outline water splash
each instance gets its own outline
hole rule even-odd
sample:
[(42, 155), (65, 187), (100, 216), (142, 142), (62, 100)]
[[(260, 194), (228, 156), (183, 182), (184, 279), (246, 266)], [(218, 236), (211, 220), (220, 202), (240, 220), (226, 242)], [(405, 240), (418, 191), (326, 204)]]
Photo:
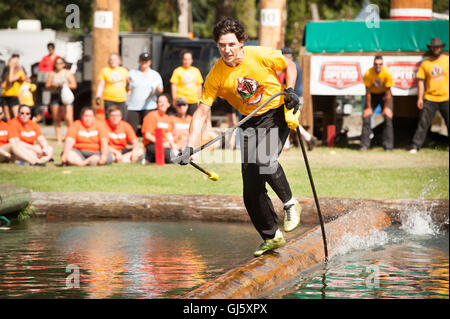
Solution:
[(333, 257), (347, 254), (351, 251), (372, 249), (378, 246), (382, 246), (386, 244), (389, 240), (388, 233), (382, 230), (373, 229), (367, 236), (359, 236), (348, 233), (343, 235), (340, 239), (339, 242), (333, 250), (330, 257)]
[(419, 198), (422, 202), (420, 206), (413, 205), (409, 207), (406, 211), (400, 213), (401, 224), (400, 228), (407, 233), (413, 235), (435, 235), (439, 234), (440, 226), (433, 221), (431, 214), (433, 210), (433, 205), (427, 205), (424, 199), (425, 199), (426, 195), (428, 194), (436, 188), (435, 181), (434, 179), (430, 179), (430, 180), (421, 191)]

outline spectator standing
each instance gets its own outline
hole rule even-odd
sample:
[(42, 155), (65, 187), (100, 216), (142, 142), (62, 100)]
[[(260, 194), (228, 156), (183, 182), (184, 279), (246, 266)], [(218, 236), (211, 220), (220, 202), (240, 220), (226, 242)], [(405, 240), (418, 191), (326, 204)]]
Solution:
[(126, 88), (128, 75), (128, 70), (120, 65), (121, 61), (119, 54), (113, 53), (108, 57), (108, 66), (102, 69), (99, 76), (99, 81), (96, 94), (96, 104), (101, 105), (101, 100), (103, 97), (105, 111), (106, 113), (110, 105), (116, 105), (121, 109), (123, 117), (126, 118), (127, 110), (126, 100), (127, 96)]
[(176, 98), (175, 107), (177, 111), (177, 115), (173, 117), (173, 137), (176, 150), (180, 151), (187, 146), (188, 139), (189, 133), (189, 129), (192, 118), (193, 117), (187, 114), (189, 105), (188, 105), (187, 101), (184, 97)]
[(417, 106), (419, 110), (419, 120), (417, 128), (412, 140), (412, 146), (409, 152), (415, 154), (422, 146), (424, 142), (432, 121), (438, 109), (445, 121), (448, 132), (449, 126), (449, 55), (442, 55), (442, 49), (446, 44), (441, 42), (440, 38), (433, 38), (428, 46), (430, 57), (422, 62), (417, 72), (418, 86), (418, 93)]
[(166, 113), (171, 104), (170, 97), (166, 94), (161, 94), (157, 100), (157, 110), (153, 112), (149, 112), (144, 118), (142, 128), (142, 135), (146, 152), (146, 160), (150, 162), (155, 162), (155, 141), (156, 143), (155, 132), (156, 128), (162, 129), (163, 135), (163, 144), (165, 159), (165, 163), (171, 163), (170, 158), (170, 153), (173, 148), (175, 153), (176, 147), (172, 133), (174, 124), (173, 122), (173, 118)]
[(61, 95), (61, 91), (64, 85), (66, 85), (72, 90), (76, 89), (77, 83), (74, 76), (70, 71), (66, 69), (66, 65), (64, 59), (58, 56), (55, 61), (54, 71), (51, 71), (47, 79), (45, 87), (51, 91), (50, 104), (55, 133), (58, 145), (62, 145), (61, 122), (61, 117), (63, 116), (68, 127), (72, 124), (74, 111), (72, 104), (65, 105), (62, 100)]
[(191, 51), (187, 50), (183, 50), (181, 53), (182, 62), (182, 66), (178, 67), (174, 70), (170, 80), (172, 97), (175, 101), (179, 97), (183, 97), (187, 99), (189, 105), (188, 114), (192, 116), (197, 108), (197, 104), (201, 97), (202, 93), (202, 87), (203, 79), (200, 70), (192, 65), (193, 63), (193, 55)]
[(75, 121), (68, 129), (65, 138), (63, 152), (61, 156), (61, 161), (63, 165), (87, 166), (88, 165), (94, 166), (112, 163), (112, 156), (108, 151), (108, 134), (103, 123), (96, 121), (94, 111), (92, 108), (86, 107), (80, 111), (80, 120)]
[[(53, 153), (53, 148), (49, 145), (38, 124), (31, 120), (31, 108), (26, 105), (20, 105), (18, 112), (18, 117), (13, 119), (8, 122), (9, 140), (11, 144), (13, 157), (32, 165), (45, 166), (46, 163), (51, 160)], [(35, 144), (36, 141), (39, 144)]]
[(55, 64), (56, 59), (59, 57), (55, 52), (55, 47), (54, 43), (48, 43), (47, 46), (48, 51), (48, 55), (44, 56), (41, 60), (38, 66), (39, 73), (40, 72), (50, 72), (54, 70)]
[(7, 162), (11, 160), (11, 145), (9, 142), (9, 131), (7, 123), (3, 121), (4, 111), (3, 113), (3, 108), (4, 107), (0, 106), (0, 163), (5, 162)]
[(21, 105), (25, 105), (29, 106), (32, 110), (32, 112), (33, 118), (37, 113), (34, 106), (34, 100), (33, 93), (37, 90), (37, 86), (31, 82), (31, 78), (30, 77), (26, 77), (25, 81), (23, 83), (20, 88), (18, 96), (19, 104)]
[[(120, 108), (113, 105), (108, 110), (108, 114), (106, 122), (106, 127), (108, 134), (109, 140), (108, 144), (110, 153), (112, 154), (114, 162), (123, 163), (137, 162), (139, 158), (143, 155), (143, 151), (140, 145), (137, 137), (132, 127), (129, 123), (122, 120), (122, 114)], [(126, 146), (130, 142), (131, 147)]]
[(18, 113), (19, 103), (18, 97), (20, 88), (26, 77), (25, 71), (21, 66), (19, 60), (19, 54), (13, 54), (9, 60), (8, 65), (5, 69), (2, 76), (2, 97), (5, 115), (8, 122), (12, 117), (17, 117)]
[(393, 100), (391, 92), (391, 88), (393, 84), (393, 79), (391, 71), (387, 67), (383, 65), (383, 56), (375, 56), (373, 66), (364, 74), (363, 81), (366, 88), (365, 101), (365, 107), (363, 111), (363, 124), (361, 138), (361, 144), (360, 151), (366, 151), (369, 149), (371, 142), (370, 136), (372, 132), (371, 123), (371, 116), (372, 118), (374, 108), (379, 104), (382, 108), (382, 114), (384, 118), (382, 141), (382, 145), (385, 151), (392, 151), (394, 144), (393, 119)]
[(128, 75), (128, 94), (129, 92), (128, 103), (127, 122), (130, 123), (136, 133), (139, 132), (144, 118), (147, 114), (149, 112), (156, 109), (157, 96), (163, 92), (163, 83), (160, 74), (150, 68), (152, 61), (149, 53), (144, 52), (139, 57), (139, 68), (135, 70), (131, 70)]

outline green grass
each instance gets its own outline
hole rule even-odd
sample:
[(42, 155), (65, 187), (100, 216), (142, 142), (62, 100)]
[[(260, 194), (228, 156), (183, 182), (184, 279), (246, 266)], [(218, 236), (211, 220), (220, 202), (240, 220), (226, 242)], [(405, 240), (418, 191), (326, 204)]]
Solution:
[[(34, 167), (11, 164), (0, 164), (0, 182), (7, 182), (26, 187), (38, 192), (102, 192), (172, 194), (233, 194), (238, 195), (242, 193), (242, 183), (239, 161), (221, 161), (226, 156), (231, 157), (235, 153), (203, 151), (201, 166), (217, 173), (220, 177), (219, 181), (213, 182), (191, 166), (167, 165), (160, 167), (154, 165), (124, 164), (116, 164), (98, 167), (58, 167), (50, 163), (45, 167)], [(386, 154), (380, 147), (365, 153), (350, 149), (321, 147), (307, 153), (318, 196), (323, 197), (382, 198), (449, 198), (449, 148), (442, 150), (424, 149), (414, 156), (401, 149)], [(312, 196), (311, 188), (300, 148), (281, 153), (280, 159), (295, 196)], [(59, 162), (60, 147), (55, 150), (55, 161)], [(269, 195), (274, 195), (269, 186)]]

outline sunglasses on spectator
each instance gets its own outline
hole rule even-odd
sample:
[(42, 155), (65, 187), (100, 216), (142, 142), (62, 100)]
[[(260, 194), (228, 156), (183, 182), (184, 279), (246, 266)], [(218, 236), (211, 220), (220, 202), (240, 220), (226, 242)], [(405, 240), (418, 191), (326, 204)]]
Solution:
[(31, 113), (27, 112), (20, 112), (20, 115), (31, 115)]

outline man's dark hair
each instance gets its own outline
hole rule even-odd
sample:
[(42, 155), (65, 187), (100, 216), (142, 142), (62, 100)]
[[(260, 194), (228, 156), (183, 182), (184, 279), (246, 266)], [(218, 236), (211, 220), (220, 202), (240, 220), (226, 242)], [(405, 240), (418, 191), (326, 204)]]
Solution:
[(51, 42), (47, 44), (47, 48), (53, 47), (51, 48), (55, 49), (55, 47), (54, 43)]
[(94, 114), (95, 116), (95, 112), (93, 108), (89, 106), (86, 106), (82, 108), (80, 112), (80, 119), (84, 114), (85, 113), (89, 111), (92, 111)]
[(183, 49), (180, 53), (180, 58), (183, 59), (185, 54), (191, 54), (192, 59), (194, 56), (192, 51), (187, 49)]
[(244, 41), (246, 41), (248, 37), (242, 24), (238, 21), (231, 18), (224, 18), (215, 25), (213, 31), (213, 35), (215, 42), (218, 42), (219, 38), (223, 35), (231, 33), (235, 34), (235, 35), (239, 42)]
[(377, 55), (374, 57), (374, 61), (377, 60), (383, 60), (383, 57), (381, 55)]

